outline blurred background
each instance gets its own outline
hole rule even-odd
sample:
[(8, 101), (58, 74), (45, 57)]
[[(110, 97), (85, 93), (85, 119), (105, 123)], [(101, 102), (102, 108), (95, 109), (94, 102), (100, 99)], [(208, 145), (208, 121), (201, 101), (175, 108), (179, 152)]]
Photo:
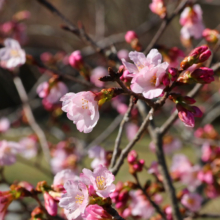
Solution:
[[(57, 8), (72, 22), (76, 25), (80, 22), (84, 25), (86, 32), (97, 42), (100, 47), (111, 48), (117, 51), (123, 49), (132, 50), (130, 46), (125, 42), (124, 37), (125, 33), (129, 30), (135, 30), (139, 37), (142, 47), (146, 48), (158, 29), (161, 23), (161, 19), (156, 15), (151, 12), (149, 8), (150, 0), (49, 0)], [(30, 17), (21, 22), (21, 26), (18, 33), (22, 47), (25, 49), (26, 53), (31, 55), (38, 61), (43, 52), (49, 52), (65, 61), (64, 57), (76, 50), (81, 50), (86, 63), (92, 68), (99, 66), (108, 67), (108, 63), (89, 46), (84, 43), (73, 34), (62, 29), (61, 27), (64, 23), (60, 18), (54, 15), (35, 0), (6, 0), (1, 10), (0, 25), (9, 22), (16, 13), (20, 11), (26, 10), (30, 12)], [(122, 117), (114, 107), (109, 103), (105, 104), (101, 110), (101, 118), (92, 133), (86, 134), (80, 133), (71, 122), (67, 120), (65, 115), (58, 109), (51, 111), (46, 110), (36, 92), (36, 88), (42, 82), (49, 79), (38, 67), (26, 64), (20, 68), (20, 75), (23, 82), (29, 98), (29, 103), (32, 108), (37, 121), (45, 132), (48, 140), (52, 145), (56, 145), (57, 143), (70, 137), (76, 138), (80, 142), (82, 154), (86, 155), (88, 148), (97, 143), (107, 150), (112, 150), (117, 133), (117, 127)], [(13, 82), (11, 74), (6, 70), (0, 68), (0, 117), (8, 117), (12, 126), (7, 133), (0, 133), (0, 140), (6, 139), (13, 141), (17, 141), (21, 138), (32, 134), (33, 132), (28, 125), (22, 110), (21, 102)], [(10, 182), (24, 180), (28, 181), (35, 185), (38, 181), (45, 180), (52, 184), (53, 177), (42, 173), (35, 168), (40, 164), (47, 169), (49, 169), (42, 156), (31, 160), (33, 167), (27, 166), (25, 162), (20, 158), (16, 164), (5, 169), (5, 174)], [(220, 0), (198, 0), (203, 10), (203, 20), (206, 27), (220, 30)], [(164, 45), (167, 47), (177, 47), (184, 50), (180, 40), (180, 32), (179, 15), (171, 23), (157, 43), (159, 45)], [(155, 155), (149, 149), (150, 139), (145, 135), (138, 144), (136, 149), (140, 155), (140, 159), (145, 159), (147, 167), (155, 159)], [(184, 147), (178, 152), (185, 153), (193, 163), (198, 159), (197, 151), (190, 142), (184, 141)], [(56, 68), (63, 74), (68, 74), (78, 78), (82, 78), (77, 71), (66, 65), (62, 62), (57, 62)], [(120, 171), (116, 180), (134, 180), (128, 171), (128, 166), (126, 162)], [(85, 86), (63, 79), (71, 92), (76, 92), (86, 90)], [(219, 199), (210, 202), (204, 207), (204, 211), (219, 213)], [(101, 141), (96, 140), (108, 126), (112, 124), (112, 120), (115, 122), (115, 126), (109, 136)], [(169, 4), (168, 13), (172, 12), (180, 1), (176, 0), (166, 0)], [(91, 159), (86, 158), (79, 163), (79, 170), (85, 166), (89, 167)], [(170, 115), (170, 110), (174, 107), (168, 104), (164, 111), (167, 117)], [(141, 177), (142, 182), (146, 181), (146, 177), (152, 179), (147, 173), (142, 172)], [(219, 88), (219, 82), (216, 82), (208, 92), (213, 91)], [(219, 117), (214, 122), (216, 130), (220, 132), (219, 121)], [(128, 139), (125, 134), (122, 139), (122, 147), (126, 146)], [(174, 129), (171, 133), (181, 138), (180, 132)], [(193, 46), (204, 43), (199, 40), (193, 40)], [(159, 124), (163, 121), (159, 112), (156, 116)], [(5, 33), (0, 33), (0, 44), (5, 37)], [(206, 89), (200, 94), (208, 97)], [(219, 53), (213, 60), (218, 61)], [(199, 97), (201, 106), (204, 100)], [(168, 156), (169, 165), (172, 157)], [(127, 104), (128, 100), (126, 99), (122, 101)]]

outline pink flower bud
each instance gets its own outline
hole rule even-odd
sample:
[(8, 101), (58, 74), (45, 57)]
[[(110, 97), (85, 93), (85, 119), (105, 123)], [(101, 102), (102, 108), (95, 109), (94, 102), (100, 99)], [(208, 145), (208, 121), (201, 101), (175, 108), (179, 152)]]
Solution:
[(133, 150), (129, 152), (128, 157), (127, 156), (128, 163), (132, 163), (131, 164), (135, 162), (137, 159), (137, 154), (135, 150)]
[(73, 67), (77, 69), (80, 69), (83, 64), (83, 58), (80, 51), (78, 50), (76, 51), (74, 51), (69, 57), (69, 64)]
[(214, 43), (216, 43), (218, 41), (219, 37), (219, 32), (216, 30), (212, 30), (207, 28), (207, 30), (206, 28), (203, 32), (203, 36), (207, 42)]
[(179, 74), (179, 73), (178, 69), (174, 68), (173, 69), (172, 67), (168, 69), (168, 72), (173, 76), (178, 76)]
[(170, 80), (168, 74), (165, 74), (162, 81), (164, 85), (165, 86), (169, 86), (170, 82)]
[(117, 202), (115, 206), (118, 210), (119, 209), (123, 207), (125, 205), (124, 202), (120, 201), (121, 202)]
[(45, 192), (44, 195), (45, 207), (48, 213), (52, 216), (56, 216), (57, 214), (57, 204), (53, 198), (48, 194), (50, 193)]
[(190, 55), (188, 57), (184, 58), (184, 59), (181, 63), (181, 67), (184, 69), (186, 69), (194, 64), (205, 62), (211, 55), (211, 52), (207, 46), (201, 46), (196, 48), (190, 53)]
[(195, 121), (193, 113), (184, 108), (179, 104), (176, 105), (178, 111), (178, 115), (181, 121), (183, 122), (185, 126), (190, 127), (194, 127), (195, 125)]
[(164, 2), (164, 0), (153, 0), (151, 4), (149, 6), (151, 11), (156, 14), (160, 16), (162, 18), (164, 18), (166, 14), (166, 8)]
[(137, 34), (133, 31), (131, 29), (129, 32), (128, 30), (126, 34), (125, 35), (125, 41), (130, 44), (133, 40), (138, 38)]
[(96, 192), (93, 186), (94, 185), (90, 185), (88, 186), (89, 196), (93, 196), (96, 195)]
[(206, 67), (203, 67), (199, 68), (193, 71), (190, 75), (196, 82), (203, 84), (212, 83), (210, 82), (214, 81), (214, 71), (211, 69)]
[(126, 190), (124, 190), (120, 192), (118, 198), (119, 201), (126, 201), (129, 197), (128, 191)]
[(96, 204), (95, 205), (91, 205), (87, 206), (87, 207), (84, 214), (82, 215), (83, 219), (90, 220), (101, 220), (99, 219), (106, 220), (111, 220), (112, 218), (112, 216), (100, 206)]
[(183, 98), (182, 96), (182, 100), (187, 104), (193, 104), (197, 101), (196, 100), (188, 96), (184, 96)]

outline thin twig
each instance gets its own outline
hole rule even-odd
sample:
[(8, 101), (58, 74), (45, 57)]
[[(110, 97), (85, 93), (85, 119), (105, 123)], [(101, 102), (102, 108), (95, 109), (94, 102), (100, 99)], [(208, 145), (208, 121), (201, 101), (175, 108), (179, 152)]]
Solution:
[(137, 142), (140, 138), (141, 136), (144, 132), (148, 124), (150, 119), (151, 119), (154, 112), (154, 111), (153, 107), (149, 112), (147, 116), (143, 122), (137, 133), (134, 138), (122, 151), (119, 158), (116, 163), (115, 165), (110, 171), (115, 175), (117, 174), (120, 168), (124, 162), (124, 160), (128, 154), (129, 152), (132, 148)]
[(189, 0), (183, 0), (168, 19), (168, 17), (165, 17), (155, 36), (153, 38), (146, 49), (145, 48), (144, 54), (148, 54), (151, 49), (153, 48), (155, 44), (159, 39), (162, 35), (165, 30), (169, 24), (173, 19), (177, 15), (181, 12)]
[(115, 141), (115, 145), (111, 161), (110, 168), (113, 168), (114, 164), (115, 166), (117, 156), (119, 152), (121, 140), (123, 131), (125, 124), (129, 119), (129, 116), (132, 109), (134, 105), (133, 98), (131, 95), (130, 100), (129, 106), (127, 110), (127, 111), (124, 116), (120, 124), (120, 125), (117, 137)]
[(29, 124), (38, 137), (40, 143), (46, 160), (50, 166), (50, 153), (49, 148), (46, 137), (43, 131), (37, 123), (35, 119), (30, 106), (28, 102), (28, 97), (21, 80), (17, 75), (13, 80), (19, 95), (23, 105), (23, 109), (27, 118)]

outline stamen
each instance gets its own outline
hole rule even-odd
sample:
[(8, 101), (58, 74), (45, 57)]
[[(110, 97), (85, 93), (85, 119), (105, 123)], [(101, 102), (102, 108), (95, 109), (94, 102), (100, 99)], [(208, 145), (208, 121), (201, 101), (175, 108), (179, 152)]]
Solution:
[(99, 190), (104, 190), (106, 188), (105, 183), (106, 185), (105, 180), (105, 178), (103, 176), (100, 176), (96, 177), (96, 183), (98, 187)]
[(84, 200), (84, 196), (80, 195), (78, 195), (74, 198), (76, 199), (76, 203), (81, 204), (82, 204), (83, 200)]

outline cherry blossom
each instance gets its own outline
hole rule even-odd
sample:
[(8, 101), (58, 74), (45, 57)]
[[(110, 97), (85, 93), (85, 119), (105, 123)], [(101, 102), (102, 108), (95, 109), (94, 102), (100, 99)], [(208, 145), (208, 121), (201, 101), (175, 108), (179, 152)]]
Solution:
[(10, 127), (10, 121), (5, 117), (4, 117), (0, 119), (0, 134), (2, 132), (6, 132)]
[(67, 117), (71, 120), (72, 120), (75, 125), (76, 123), (77, 129), (81, 132), (87, 133), (91, 132), (97, 123), (99, 119), (98, 103), (95, 100), (95, 94), (89, 91), (89, 92), (70, 93), (68, 93), (61, 98), (62, 104), (62, 110), (67, 113)]
[(115, 185), (111, 182), (113, 182), (115, 178), (113, 174), (105, 167), (103, 165), (99, 165), (99, 166), (95, 168), (93, 172), (91, 170), (84, 168), (83, 171), (82, 170), (84, 176), (89, 179), (95, 190), (97, 195), (98, 195), (101, 197), (105, 198), (109, 197), (110, 193), (114, 192), (115, 188)]
[(161, 95), (165, 87), (162, 82), (163, 82), (163, 78), (169, 65), (166, 61), (162, 63), (162, 56), (158, 51), (157, 49), (152, 49), (146, 58), (143, 53), (137, 52), (130, 52), (129, 54), (129, 58), (135, 63), (133, 64), (129, 63), (122, 59), (122, 61), (127, 70), (131, 73), (133, 73), (133, 78), (131, 82), (131, 90), (136, 93), (142, 93), (145, 98), (147, 98), (151, 99), (157, 97)]
[(5, 47), (1, 49), (0, 50), (0, 58), (1, 66), (4, 68), (12, 69), (25, 63), (26, 61), (26, 55), (24, 50), (22, 48), (21, 50), (20, 44), (16, 40), (9, 38), (7, 38), (4, 42)]
[(108, 72), (106, 68), (99, 66), (101, 67), (95, 67), (97, 68), (93, 69), (91, 73), (93, 74), (90, 77), (90, 81), (96, 85), (98, 87), (102, 87), (104, 86), (104, 82), (103, 82), (98, 79), (104, 76), (108, 75)]
[(37, 154), (38, 147), (35, 139), (31, 137), (24, 137), (26, 138), (22, 138), (19, 142), (20, 146), (21, 146), (20, 151), (21, 156), (22, 156), (28, 159), (35, 157)]
[(89, 201), (89, 197), (88, 190), (85, 184), (81, 182), (76, 181), (68, 180), (64, 185), (66, 192), (61, 198), (59, 204), (59, 206), (69, 211), (69, 218), (75, 219), (76, 218), (85, 212), (86, 206), (88, 205)]

